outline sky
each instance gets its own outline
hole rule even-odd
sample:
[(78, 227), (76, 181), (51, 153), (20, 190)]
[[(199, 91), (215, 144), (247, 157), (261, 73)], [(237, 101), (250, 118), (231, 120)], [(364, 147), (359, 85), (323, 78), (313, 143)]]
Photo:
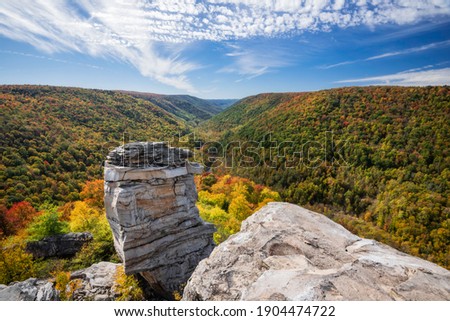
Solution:
[(89, 88), (130, 90), (166, 94), (188, 94), (204, 98), (240, 98), (264, 92), (300, 92), (347, 86), (386, 85), (424, 86), (429, 85), (450, 85), (450, 0), (162, 0), (77, 0), (0, 0), (0, 84), (32, 84), (70, 86)]

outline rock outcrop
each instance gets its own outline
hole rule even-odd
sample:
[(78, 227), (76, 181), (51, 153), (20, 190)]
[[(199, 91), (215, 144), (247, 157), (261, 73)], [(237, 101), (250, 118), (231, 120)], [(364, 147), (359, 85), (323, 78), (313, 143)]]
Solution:
[(118, 148), (111, 152), (105, 165), (105, 204), (107, 216), (114, 236), (115, 249), (122, 259), (126, 274), (141, 273), (154, 290), (169, 299), (174, 291), (180, 291), (199, 262), (210, 254), (214, 246), (212, 235), (215, 230), (213, 226), (202, 221), (196, 207), (197, 193), (192, 174), (201, 172), (203, 167), (185, 161), (189, 154), (186, 150), (168, 147), (162, 143), (133, 143)]
[(67, 233), (69, 234), (56, 235), (45, 238), (39, 241), (28, 242), (26, 246), (26, 251), (32, 254), (34, 258), (47, 258), (52, 257), (65, 258), (73, 256), (82, 248), (82, 246), (93, 239), (92, 233)]
[(59, 292), (55, 290), (52, 283), (46, 280), (40, 280), (35, 278), (31, 278), (21, 282), (16, 282), (8, 286), (0, 285), (0, 301), (55, 301), (59, 300)]
[(201, 262), (189, 280), (183, 295), (183, 300), (450, 300), (450, 272), (432, 263), (400, 252), (390, 247), (371, 240), (358, 237), (339, 225), (322, 215), (289, 203), (270, 203), (242, 223), (241, 231), (218, 246), (209, 257)]

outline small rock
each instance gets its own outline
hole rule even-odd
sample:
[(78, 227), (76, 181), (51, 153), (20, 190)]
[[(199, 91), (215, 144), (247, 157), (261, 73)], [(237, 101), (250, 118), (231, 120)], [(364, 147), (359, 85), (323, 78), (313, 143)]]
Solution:
[(111, 298), (108, 294), (99, 294), (94, 296), (94, 301), (110, 301), (114, 299), (115, 298)]

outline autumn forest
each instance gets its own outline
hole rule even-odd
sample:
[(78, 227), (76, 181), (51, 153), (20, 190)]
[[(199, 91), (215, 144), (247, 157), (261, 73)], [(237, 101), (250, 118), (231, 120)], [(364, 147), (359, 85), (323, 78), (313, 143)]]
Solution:
[[(194, 160), (203, 162), (208, 171), (195, 177), (199, 197), (197, 206), (203, 219), (216, 225), (214, 240), (217, 244), (239, 231), (241, 222), (268, 202), (285, 201), (311, 208), (328, 216), (356, 234), (386, 243), (400, 250), (432, 261), (448, 269), (450, 260), (450, 87), (352, 87), (305, 93), (263, 94), (242, 99), (223, 111), (224, 107), (189, 96), (168, 97), (125, 92), (42, 86), (0, 86), (0, 112), (2, 124), (2, 137), (0, 171), (0, 234), (2, 250), (0, 256), (0, 285), (33, 277), (53, 277), (62, 289), (66, 287), (71, 272), (100, 261), (117, 262), (110, 230), (104, 213), (103, 196), (102, 164), (108, 151), (126, 141), (152, 141), (167, 140), (195, 151)], [(74, 257), (61, 259), (36, 259), (25, 250), (28, 242), (63, 233), (88, 231), (93, 235), (93, 241), (84, 246)], [(125, 300), (142, 299), (142, 293), (127, 290), (127, 285), (138, 281), (123, 274), (116, 277), (124, 288), (121, 298)]]

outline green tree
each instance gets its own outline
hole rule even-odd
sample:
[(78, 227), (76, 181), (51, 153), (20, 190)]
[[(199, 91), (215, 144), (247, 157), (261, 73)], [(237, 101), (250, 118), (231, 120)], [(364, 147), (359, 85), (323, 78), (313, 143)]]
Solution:
[(33, 241), (37, 241), (49, 236), (67, 233), (69, 230), (67, 222), (59, 220), (61, 219), (55, 207), (48, 209), (44, 210), (43, 214), (35, 218), (29, 226), (27, 230), (28, 234), (28, 240)]

